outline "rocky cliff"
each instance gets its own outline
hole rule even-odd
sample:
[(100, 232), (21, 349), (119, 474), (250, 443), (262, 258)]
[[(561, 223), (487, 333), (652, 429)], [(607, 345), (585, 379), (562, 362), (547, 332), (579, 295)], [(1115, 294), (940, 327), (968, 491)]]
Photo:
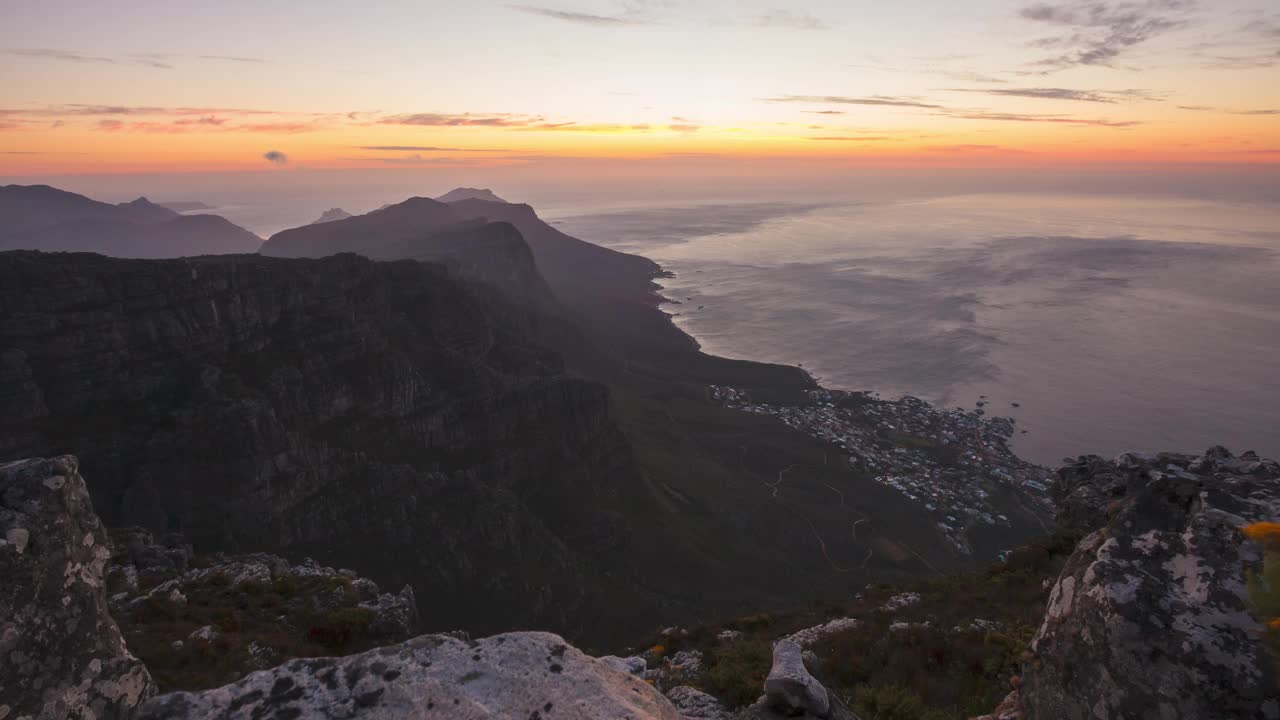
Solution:
[(411, 583), (430, 626), (503, 629), (526, 624), (595, 638), (647, 620), (647, 595), (631, 583), (617, 557), (628, 531), (618, 507), (620, 489), (636, 480), (627, 444), (611, 421), (606, 388), (565, 375), (556, 356), (531, 340), (530, 313), (436, 265), (414, 262), (376, 263), (349, 254), (313, 261), (245, 256), (148, 262), (23, 252), (0, 255), (0, 456), (47, 456), (74, 449), (94, 472), (89, 490), (107, 523), (181, 532), (202, 551), (249, 549), (318, 557), (327, 563), (355, 568), (392, 587)]
[(34, 720), (126, 720), (133, 717), (143, 701), (155, 693), (155, 685), (143, 664), (130, 653), (108, 609), (104, 572), (110, 553), (105, 530), (93, 510), (74, 456), (11, 462), (0, 466), (0, 594), (0, 718), (30, 718)]
[(1056, 489), (1062, 521), (1093, 530), (1078, 545), (1051, 592), (1045, 618), (1030, 645), (1030, 658), (1024, 667), (1019, 705), (1027, 718), (1280, 718), (1280, 666), (1266, 644), (1267, 631), (1249, 583), (1263, 571), (1263, 549), (1243, 531), (1249, 524), (1280, 520), (1280, 464), (1248, 454), (1238, 458), (1217, 446), (1200, 456), (1165, 453), (1157, 455), (1123, 454), (1111, 463), (1090, 455), (1060, 470)]

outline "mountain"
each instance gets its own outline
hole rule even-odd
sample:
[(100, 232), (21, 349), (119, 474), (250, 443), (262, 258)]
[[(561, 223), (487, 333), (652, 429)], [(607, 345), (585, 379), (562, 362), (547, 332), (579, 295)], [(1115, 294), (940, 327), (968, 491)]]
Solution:
[(458, 187), (434, 199), (440, 202), (448, 203), (463, 200), (471, 199), (503, 203), (507, 202), (488, 189), (469, 188), (465, 187)]
[(377, 263), (348, 253), (319, 260), (229, 256), (155, 261), (110, 259), (95, 254), (0, 253), (0, 458), (52, 455), (75, 446), (83, 466), (94, 468), (89, 492), (106, 523), (182, 533), (202, 552), (254, 549), (356, 568), (389, 586), (412, 585), (430, 627), (554, 627), (578, 636), (601, 638), (656, 622), (656, 594), (628, 570), (629, 523), (624, 497), (640, 485), (627, 442), (611, 419), (607, 388), (566, 374), (558, 356), (534, 341), (531, 312), (437, 264), (409, 261)]
[(421, 237), (460, 223), (463, 219), (451, 206), (427, 198), (415, 197), (362, 215), (285, 230), (272, 235), (262, 246), (260, 254), (277, 257), (323, 257), (342, 252), (354, 252), (367, 255), (388, 244)]
[(485, 282), (519, 297), (544, 301), (552, 297), (528, 246), (516, 228), (508, 223), (463, 218), (450, 205), (419, 196), (372, 212), (282, 231), (268, 239), (261, 251), (263, 255), (286, 257), (321, 257), (340, 252), (355, 252), (375, 259), (407, 259), (431, 260), (449, 263), (465, 275)]
[(183, 215), (143, 198), (116, 205), (95, 201), (83, 196), (42, 185), (30, 186), (9, 185), (0, 188), (0, 250), (29, 249), (52, 251), (90, 251), (118, 257), (153, 258), (252, 252), (261, 244), (261, 238), (221, 217), (212, 215)]
[(424, 236), (393, 241), (366, 253), (376, 259), (412, 259), (442, 262), (457, 270), (462, 275), (479, 280), (519, 298), (550, 302), (552, 296), (547, 284), (539, 272), (530, 249), (517, 229), (509, 223), (478, 220), (459, 224)]
[(216, 208), (200, 201), (172, 201), (168, 202), (158, 203), (163, 207), (180, 213), (201, 210), (212, 210)]
[(316, 224), (336, 221), (346, 219), (353, 216), (341, 208), (331, 208), (323, 212), (315, 221), (310, 224)]

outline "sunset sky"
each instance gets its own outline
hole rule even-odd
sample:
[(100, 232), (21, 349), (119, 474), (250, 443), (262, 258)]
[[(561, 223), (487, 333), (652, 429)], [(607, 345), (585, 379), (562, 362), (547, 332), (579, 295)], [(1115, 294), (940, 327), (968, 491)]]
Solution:
[(1007, 1), (731, 2), (724, 0), (597, 0), (430, 2), (92, 2), (4, 0), (0, 48), (0, 176), (315, 168), (482, 167), (537, 163), (552, 158), (593, 159), (716, 156), (824, 163), (980, 164), (1025, 166), (1043, 162), (1274, 163), (1280, 160), (1280, 7), (1272, 0)]

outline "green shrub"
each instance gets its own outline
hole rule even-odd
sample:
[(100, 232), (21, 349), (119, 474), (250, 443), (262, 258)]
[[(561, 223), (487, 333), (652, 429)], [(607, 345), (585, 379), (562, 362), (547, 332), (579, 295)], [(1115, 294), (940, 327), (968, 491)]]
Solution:
[(928, 707), (922, 698), (909, 690), (893, 685), (874, 687), (864, 685), (857, 687), (854, 698), (854, 709), (866, 720), (948, 720), (950, 715), (940, 710)]
[(754, 702), (762, 694), (764, 682), (772, 666), (772, 645), (765, 640), (745, 639), (715, 652), (707, 677), (712, 689), (724, 700), (734, 706), (746, 705)]
[(772, 624), (774, 620), (773, 616), (767, 613), (760, 613), (739, 618), (734, 624), (744, 630), (757, 630), (768, 626)]

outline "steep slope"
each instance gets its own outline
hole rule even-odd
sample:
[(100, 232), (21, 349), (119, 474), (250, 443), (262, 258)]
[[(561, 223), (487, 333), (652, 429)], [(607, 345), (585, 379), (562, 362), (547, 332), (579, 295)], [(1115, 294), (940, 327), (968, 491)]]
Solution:
[(479, 280), (522, 299), (531, 299), (548, 303), (552, 300), (550, 290), (539, 272), (530, 249), (514, 225), (503, 222), (470, 221), (420, 237), (397, 240), (370, 250), (367, 254), (376, 259), (413, 259), (442, 262), (455, 268), (461, 275)]
[(626, 579), (626, 563), (618, 559), (629, 530), (618, 507), (623, 487), (636, 481), (628, 447), (611, 420), (606, 388), (564, 375), (558, 357), (532, 342), (530, 314), (437, 265), (415, 262), (377, 263), (349, 254), (318, 260), (287, 260), (248, 255), (153, 262), (19, 252), (0, 256), (0, 457), (42, 456), (76, 447), (84, 466), (94, 468), (90, 490), (105, 521), (183, 533), (201, 550), (267, 550), (355, 568), (384, 584), (413, 584), (427, 627), (492, 629), (537, 625), (596, 639), (655, 621), (645, 608), (650, 598)]
[(112, 205), (46, 186), (25, 186), (11, 185), (0, 188), (0, 250), (27, 249), (50, 251), (91, 251), (119, 257), (166, 258), (196, 255), (254, 252), (261, 243), (261, 238), (221, 217), (212, 215), (183, 215), (142, 198), (128, 203)]
[(576, 302), (588, 297), (603, 298), (626, 297), (637, 291), (648, 292), (651, 278), (661, 273), (659, 267), (648, 259), (611, 250), (568, 236), (540, 219), (529, 205), (468, 198), (448, 203), (460, 218), (507, 222), (516, 227), (529, 245), (540, 269), (556, 296), (568, 302)]

